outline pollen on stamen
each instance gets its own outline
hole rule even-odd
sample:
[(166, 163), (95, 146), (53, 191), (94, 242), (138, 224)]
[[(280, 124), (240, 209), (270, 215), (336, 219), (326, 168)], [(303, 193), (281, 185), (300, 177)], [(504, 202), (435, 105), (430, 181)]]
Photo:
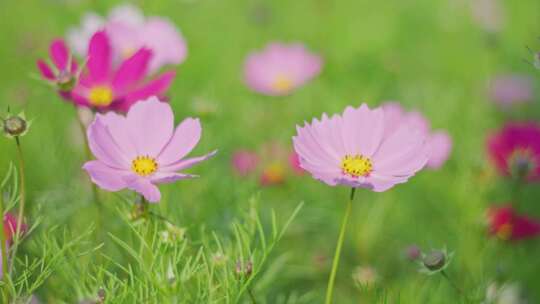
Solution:
[(348, 175), (354, 178), (357, 178), (361, 176), (365, 177), (369, 175), (372, 171), (372, 163), (369, 158), (362, 155), (346, 155), (343, 159), (341, 163), (341, 167), (343, 174)]
[(155, 159), (148, 156), (137, 156), (132, 162), (131, 170), (141, 176), (147, 176), (152, 174), (157, 171), (158, 167), (158, 163)]

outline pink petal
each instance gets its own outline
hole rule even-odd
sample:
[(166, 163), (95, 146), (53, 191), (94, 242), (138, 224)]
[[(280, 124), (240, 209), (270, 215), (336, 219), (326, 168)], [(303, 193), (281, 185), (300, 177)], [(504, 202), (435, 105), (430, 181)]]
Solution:
[(153, 174), (151, 178), (151, 182), (156, 184), (165, 183), (171, 183), (176, 181), (186, 179), (195, 178), (198, 176), (194, 175), (177, 173), (165, 172), (160, 172)]
[(144, 156), (157, 157), (172, 137), (174, 126), (174, 118), (172, 110), (168, 103), (161, 102), (155, 96), (148, 99), (140, 101), (131, 107), (127, 115), (127, 123), (129, 135), (133, 141), (139, 156)]
[(88, 59), (87, 66), (90, 74), (90, 78), (95, 82), (101, 82), (106, 81), (109, 76), (110, 71), (111, 59), (111, 49), (109, 39), (107, 35), (104, 31), (97, 31), (92, 37), (89, 44), (88, 54), (89, 58)]
[(125, 98), (126, 102), (122, 106), (123, 109), (126, 110), (130, 108), (133, 104), (139, 100), (145, 99), (151, 96), (159, 96), (163, 94), (170, 86), (175, 75), (175, 72), (171, 71), (162, 74), (161, 76), (145, 85), (145, 86), (139, 89), (133, 91), (127, 94)]
[(429, 151), (430, 155), (428, 160), (427, 167), (434, 169), (438, 169), (445, 163), (449, 156), (452, 148), (452, 141), (448, 133), (443, 131), (439, 131), (431, 134), (428, 140), (427, 144), (429, 147)]
[(155, 203), (159, 202), (161, 198), (161, 194), (158, 187), (151, 183), (150, 180), (141, 177), (135, 176), (131, 176), (127, 178), (126, 177), (127, 187), (130, 189), (144, 196), (147, 201), (151, 203)]
[(164, 167), (160, 169), (165, 172), (173, 172), (182, 170), (187, 169), (193, 166), (214, 156), (217, 152), (217, 150), (215, 150), (210, 153), (203, 156), (185, 159)]
[(114, 112), (109, 112), (105, 114), (96, 114), (99, 118), (107, 127), (112, 137), (119, 148), (128, 160), (133, 160), (138, 156), (134, 141), (130, 136), (128, 129), (128, 125), (127, 120), (125, 117)]
[(130, 86), (135, 84), (141, 80), (146, 76), (148, 64), (150, 59), (152, 56), (152, 52), (148, 49), (143, 48), (136, 53), (128, 59), (123, 62), (116, 73), (113, 80), (113, 86), (116, 90), (121, 92)]
[(383, 136), (384, 128), (384, 112), (380, 109), (370, 110), (366, 104), (362, 104), (358, 110), (348, 106), (343, 115), (343, 133), (346, 152), (350, 155), (355, 155), (360, 154), (364, 156), (371, 157), (378, 148)]
[(187, 50), (186, 43), (181, 34), (177, 29), (175, 25), (166, 19), (154, 17), (147, 20), (142, 30), (142, 37), (145, 46), (153, 50), (154, 54), (151, 61), (150, 66), (150, 71), (156, 71), (161, 67), (168, 64), (179, 64), (184, 61), (187, 55)]
[(131, 173), (125, 170), (119, 170), (108, 166), (104, 163), (98, 160), (95, 160), (84, 163), (83, 169), (87, 171), (92, 181), (101, 188), (108, 191), (118, 191), (123, 189), (127, 187), (127, 185), (123, 178)]
[(38, 60), (37, 63), (38, 69), (39, 69), (41, 74), (45, 79), (50, 80), (55, 80), (54, 72), (52, 70), (49, 66), (50, 65), (46, 64), (43, 60)]
[(169, 165), (180, 160), (192, 151), (199, 141), (201, 136), (202, 131), (199, 119), (187, 118), (177, 127), (172, 137), (158, 157), (158, 162), (163, 165)]
[(69, 57), (69, 52), (66, 46), (64, 41), (61, 39), (56, 39), (51, 43), (50, 48), (50, 55), (53, 62), (60, 71), (62, 71), (66, 70), (67, 64)]
[(126, 169), (130, 168), (130, 160), (124, 156), (122, 152), (113, 138), (106, 125), (102, 121), (100, 116), (97, 116), (93, 123), (88, 127), (87, 134), (90, 148), (95, 157), (110, 167), (118, 169)]

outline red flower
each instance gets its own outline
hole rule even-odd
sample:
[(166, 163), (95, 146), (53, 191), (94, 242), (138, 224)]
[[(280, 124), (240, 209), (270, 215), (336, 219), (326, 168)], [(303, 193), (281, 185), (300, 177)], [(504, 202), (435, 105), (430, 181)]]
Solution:
[(540, 125), (532, 121), (527, 123), (510, 123), (494, 134), (488, 140), (487, 147), (488, 153), (501, 174), (506, 176), (511, 175), (530, 181), (540, 181)]
[(489, 231), (491, 235), (493, 235), (503, 240), (513, 240), (513, 241), (533, 238), (540, 235), (540, 220), (535, 219), (522, 215), (517, 214), (513, 207), (509, 205), (499, 207), (493, 207), (488, 210)]
[[(13, 241), (13, 238), (15, 235), (17, 228), (17, 226), (18, 222), (16, 217), (10, 213), (6, 213), (4, 216), (3, 223), (4, 232), (6, 240), (10, 245)], [(27, 225), (23, 222), (21, 224), (20, 231), (20, 235), (24, 235), (28, 229)]]

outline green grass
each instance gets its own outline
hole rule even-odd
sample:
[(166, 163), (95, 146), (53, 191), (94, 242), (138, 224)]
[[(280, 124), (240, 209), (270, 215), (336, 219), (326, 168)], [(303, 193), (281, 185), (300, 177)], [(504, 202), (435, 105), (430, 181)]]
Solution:
[[(194, 155), (218, 148), (219, 155), (192, 170), (202, 177), (161, 187), (164, 201), (151, 208), (186, 229), (186, 243), (167, 249), (159, 248), (156, 269), (133, 260), (128, 249), (141, 245), (124, 216), (131, 207), (116, 195), (104, 193), (106, 219), (102, 228), (106, 245), (100, 247), (88, 227), (95, 222), (97, 212), (82, 167), (84, 156), (72, 106), (63, 102), (45, 85), (32, 79), (36, 58), (45, 57), (50, 39), (63, 35), (89, 9), (105, 14), (117, 1), (0, 1), (0, 109), (24, 110), (34, 121), (31, 131), (21, 140), (27, 163), (29, 220), (40, 219), (40, 224), (22, 245), (21, 254), (51, 266), (51, 272), (35, 292), (46, 303), (72, 303), (96, 295), (99, 288), (107, 289), (109, 303), (129, 303), (148, 295), (147, 303), (207, 303), (211, 291), (214, 303), (234, 303), (242, 282), (236, 282), (231, 272), (215, 278), (215, 290), (200, 284), (211, 275), (203, 270), (216, 246), (212, 231), (228, 243), (226, 269), (233, 271), (240, 252), (246, 249), (230, 229), (233, 222), (244, 217), (251, 198), (255, 196), (265, 230), (271, 228), (270, 209), (274, 209), (282, 224), (301, 202), (305, 204), (252, 284), (259, 303), (322, 303), (333, 252), (349, 189), (328, 187), (306, 176), (289, 178), (283, 186), (260, 189), (254, 180), (240, 179), (232, 174), (229, 164), (231, 153), (238, 148), (254, 148), (274, 139), (290, 147), (296, 124), (322, 114), (341, 112), (344, 106), (366, 102), (372, 107), (386, 100), (399, 100), (405, 107), (419, 109), (430, 119), (434, 128), (449, 130), (455, 142), (452, 157), (440, 171), (423, 171), (408, 182), (382, 194), (358, 191), (336, 282), (336, 303), (438, 303), (481, 303), (488, 283), (500, 276), (520, 283), (528, 291), (532, 303), (540, 302), (539, 241), (509, 245), (487, 238), (483, 222), (486, 206), (511, 200), (511, 184), (494, 175), (485, 157), (484, 144), (487, 133), (510, 119), (539, 119), (539, 100), (521, 110), (501, 112), (485, 98), (484, 90), (491, 76), (502, 72), (528, 73), (538, 81), (538, 72), (522, 61), (531, 57), (524, 46), (540, 49), (540, 2), (532, 0), (505, 1), (505, 25), (495, 45), (488, 42), (486, 35), (471, 19), (468, 1), (275, 0), (271, 1), (205, 0), (136, 1), (146, 14), (168, 16), (181, 28), (190, 48), (187, 61), (181, 65), (169, 95), (178, 121), (184, 117), (197, 115), (193, 103), (204, 99), (217, 105), (216, 113), (202, 117), (204, 135)], [(290, 96), (279, 98), (262, 97), (246, 88), (241, 79), (244, 56), (272, 40), (302, 41), (325, 59), (322, 75)], [(416, 272), (416, 265), (403, 259), (403, 249), (413, 242), (425, 249), (446, 247), (456, 253), (448, 272), (468, 297), (459, 296), (442, 277), (427, 277)], [(160, 286), (169, 286), (156, 277), (166, 274), (165, 259), (176, 257), (178, 271), (186, 270), (186, 281), (169, 291), (160, 291)], [(357, 288), (351, 276), (356, 266), (369, 265), (377, 270), (380, 280), (376, 288)], [(540, 217), (539, 186), (529, 185), (521, 192), (523, 210)], [(10, 163), (16, 161), (14, 141), (0, 139), (0, 173), (7, 172)], [(265, 23), (254, 23), (253, 10), (269, 10)], [(246, 242), (259, 249), (259, 236), (248, 234)], [(26, 280), (32, 282), (42, 272), (38, 269)], [(16, 273), (24, 274), (24, 266), (17, 264)], [(251, 303), (246, 295), (240, 303)], [(219, 286), (228, 281), (234, 286)]]

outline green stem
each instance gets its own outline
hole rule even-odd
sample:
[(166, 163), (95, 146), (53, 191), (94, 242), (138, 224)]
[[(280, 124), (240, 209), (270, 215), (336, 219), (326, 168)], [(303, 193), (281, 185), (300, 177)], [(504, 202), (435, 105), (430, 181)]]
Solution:
[(352, 207), (352, 203), (354, 199), (356, 188), (352, 188), (351, 191), (350, 198), (347, 204), (346, 209), (344, 216), (342, 220), (341, 227), (335, 251), (330, 277), (328, 283), (325, 304), (331, 304), (333, 299), (333, 292), (336, 275), (340, 259), (341, 251), (343, 243), (348, 220), (349, 219)]
[(253, 304), (257, 304), (257, 302), (255, 296), (253, 294), (252, 290), (249, 288), (247, 288), (248, 293)]
[(13, 263), (9, 267), (9, 272), (12, 272), (15, 261), (17, 254), (19, 243), (21, 239), (21, 234), (20, 234), (23, 221), (24, 221), (25, 204), (26, 198), (26, 189), (25, 168), (25, 164), (20, 140), (17, 135), (15, 138), (19, 163), (19, 170), (20, 186), (19, 205), (19, 209), (17, 219), (17, 223), (14, 238), (13, 252), (12, 255)]
[(462, 293), (461, 289), (452, 281), (444, 270), (442, 272), (441, 270), (441, 275), (445, 278), (456, 291), (457, 293), (461, 295)]

